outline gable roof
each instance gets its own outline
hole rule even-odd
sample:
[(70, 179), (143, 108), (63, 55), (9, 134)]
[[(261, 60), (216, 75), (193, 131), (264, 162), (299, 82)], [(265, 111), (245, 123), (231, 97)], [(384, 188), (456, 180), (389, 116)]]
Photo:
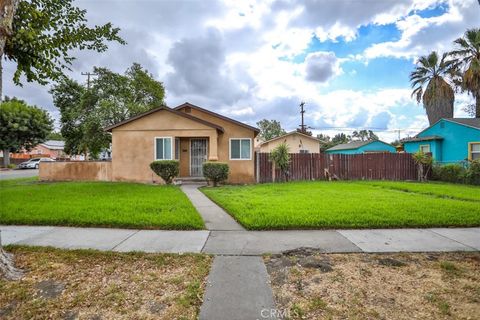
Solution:
[(104, 131), (112, 132), (112, 128), (113, 129), (128, 123), (144, 117), (153, 113), (164, 110), (175, 114), (192, 120), (214, 128), (223, 133), (224, 131), (223, 127), (217, 125), (182, 112), (177, 111), (166, 106), (160, 106), (160, 107), (150, 110), (132, 117), (128, 119), (115, 124), (111, 126), (105, 128)]
[(258, 128), (251, 126), (236, 120), (227, 117), (214, 112), (203, 108), (192, 104), (188, 102), (186, 102), (174, 108), (174, 110), (179, 110), (188, 107), (201, 111), (226, 121), (231, 122), (238, 125), (254, 131), (257, 135), (260, 131)]
[(320, 140), (316, 138), (305, 134), (297, 131), (292, 131), (285, 134), (271, 139), (263, 142), (258, 146), (260, 146), (285, 137), (288, 136), (296, 134), (300, 135), (300, 136), (314, 140), (320, 143)]
[(480, 129), (480, 118), (445, 118), (445, 120), (452, 122), (475, 128)]
[(471, 127), (475, 129), (480, 129), (480, 118), (441, 118), (433, 124), (419, 132), (415, 137), (416, 138), (420, 138), (419, 135), (436, 125), (443, 120), (455, 123), (466, 126)]
[(59, 140), (48, 140), (42, 143), (41, 144), (41, 145), (49, 149), (54, 150), (63, 150), (65, 145), (65, 141)]
[(379, 140), (370, 140), (366, 141), (354, 141), (347, 143), (337, 145), (330, 148), (324, 151), (346, 150), (349, 150), (356, 149), (369, 144), (373, 142), (380, 142), (389, 145), (391, 145), (387, 143)]

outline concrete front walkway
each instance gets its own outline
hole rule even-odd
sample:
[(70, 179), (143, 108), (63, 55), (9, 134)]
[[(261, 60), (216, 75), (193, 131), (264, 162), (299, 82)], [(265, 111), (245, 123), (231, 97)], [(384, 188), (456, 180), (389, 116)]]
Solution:
[(190, 200), (202, 217), (208, 230), (221, 230), (225, 231), (240, 230), (245, 230), (242, 226), (235, 221), (231, 216), (202, 193), (198, 189), (201, 185), (183, 185), (180, 187)]
[(220, 320), (227, 319), (231, 320), (260, 319), (273, 319), (269, 317), (271, 310), (275, 310), (275, 305), (266, 268), (261, 257), (245, 256), (216, 256), (213, 263), (207, 282), (206, 290), (200, 312), (199, 320)]

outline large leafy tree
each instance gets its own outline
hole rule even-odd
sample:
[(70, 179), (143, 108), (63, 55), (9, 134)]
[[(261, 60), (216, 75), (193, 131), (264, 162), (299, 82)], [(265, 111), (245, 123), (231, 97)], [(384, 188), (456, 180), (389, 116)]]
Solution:
[(66, 153), (90, 155), (95, 159), (101, 150), (109, 146), (112, 137), (104, 132), (104, 128), (127, 119), (133, 116), (164, 104), (165, 91), (162, 83), (155, 80), (151, 74), (135, 63), (123, 74), (115, 73), (105, 68), (94, 68), (96, 76), (92, 83), (90, 88), (85, 88), (77, 82), (71, 79), (64, 79), (58, 82), (51, 90), (55, 106), (60, 110), (61, 116), (60, 122), (62, 135), (65, 139), (65, 149)]
[[(123, 44), (125, 42), (118, 36), (119, 28), (113, 28), (110, 23), (100, 26), (89, 27), (86, 22), (86, 11), (72, 5), (73, 0), (1, 0), (0, 5), (0, 100), (3, 95), (2, 81), (3, 79), (2, 64), (4, 58), (16, 63), (17, 67), (12, 80), (19, 86), (23, 74), (29, 82), (34, 81), (45, 84), (50, 80), (60, 80), (64, 75), (63, 71), (69, 68), (74, 58), (71, 54), (74, 49), (87, 49), (102, 52), (107, 49), (105, 41), (116, 41)], [(8, 278), (18, 278), (20, 273), (14, 270), (10, 256), (2, 249), (0, 240), (0, 271)]]
[(371, 130), (360, 130), (358, 131), (354, 131), (352, 134), (352, 138), (356, 140), (365, 141), (373, 140), (377, 140), (379, 139), (377, 135)]
[(5, 101), (0, 104), (0, 148), (3, 152), (4, 164), (6, 167), (9, 163), (9, 152), (14, 152), (23, 149), (29, 149), (46, 140), (47, 136), (52, 130), (52, 121), (46, 111), (37, 107), (27, 105), (24, 101), (14, 99)]
[(461, 76), (459, 84), (461, 89), (470, 93), (475, 98), (475, 106), (471, 108), (475, 117), (480, 118), (480, 28), (474, 28), (466, 31), (463, 37), (456, 39), (454, 42), (457, 48), (450, 53), (456, 63)]
[(262, 119), (263, 120), (257, 122), (257, 125), (260, 130), (259, 137), (263, 139), (265, 141), (278, 137), (286, 133), (286, 132), (281, 126), (280, 122), (276, 120), (272, 120)]
[(329, 136), (325, 134), (318, 134), (317, 137), (321, 142), (320, 143), (320, 151), (324, 151), (330, 148), (339, 144), (346, 143), (352, 141), (352, 137), (351, 136), (344, 133), (338, 133), (332, 138)]
[(415, 97), (419, 104), (422, 100), (430, 125), (442, 118), (449, 118), (453, 117), (454, 99), (454, 91), (450, 83), (454, 73), (455, 61), (448, 59), (448, 54), (444, 53), (441, 57), (434, 51), (427, 55), (419, 58), (415, 69), (410, 75), (410, 80), (413, 90), (412, 97)]
[(69, 68), (75, 58), (71, 55), (74, 49), (91, 50), (102, 52), (107, 49), (106, 41), (116, 41), (120, 43), (125, 43), (118, 34), (120, 29), (114, 27), (109, 23), (91, 28), (87, 24), (86, 11), (74, 6), (72, 0), (5, 0), (0, 10), (7, 17), (0, 25), (0, 57), (15, 62), (17, 66), (13, 80), (16, 84), (20, 84), (20, 78), (23, 74), (28, 82), (34, 81), (45, 84), (52, 80), (59, 80), (64, 74), (64, 70)]

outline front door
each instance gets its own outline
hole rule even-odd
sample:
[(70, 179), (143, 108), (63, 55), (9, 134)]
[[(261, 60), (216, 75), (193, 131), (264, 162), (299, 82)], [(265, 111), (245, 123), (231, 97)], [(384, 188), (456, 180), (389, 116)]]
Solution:
[(190, 148), (191, 152), (190, 157), (190, 175), (194, 177), (199, 177), (203, 176), (203, 164), (207, 158), (207, 139), (191, 139), (191, 144)]

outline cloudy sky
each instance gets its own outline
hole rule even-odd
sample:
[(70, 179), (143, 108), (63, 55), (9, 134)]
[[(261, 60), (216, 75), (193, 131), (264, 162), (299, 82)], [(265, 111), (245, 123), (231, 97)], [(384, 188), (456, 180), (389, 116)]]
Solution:
[[(314, 132), (333, 134), (354, 129), (373, 128), (385, 140), (394, 140), (398, 134), (395, 130), (401, 129), (401, 136), (413, 135), (428, 124), (423, 108), (411, 99), (408, 77), (418, 56), (426, 54), (433, 50), (444, 51), (452, 49), (452, 41), (462, 35), (467, 28), (480, 27), (480, 6), (478, 0), (351, 0), (299, 1), (279, 0), (218, 2), (213, 0), (195, 1), (82, 0), (75, 3), (86, 10), (90, 24), (111, 22), (121, 29), (121, 36), (129, 43), (124, 46), (112, 43), (106, 53), (78, 52), (70, 75), (80, 81), (87, 81), (79, 74), (92, 70), (92, 66), (104, 66), (121, 73), (134, 62), (140, 63), (166, 86), (166, 103), (172, 107), (187, 101), (251, 124), (263, 118), (280, 120), (285, 129), (293, 131), (300, 123), (298, 103), (306, 101), (306, 122)], [(4, 94), (18, 97), (49, 110), (54, 117), (59, 117), (48, 92), (49, 86), (26, 84), (22, 87), (15, 87), (11, 80), (15, 65), (5, 63)], [(470, 96), (457, 96), (455, 116), (465, 116), (462, 107), (471, 102)]]

